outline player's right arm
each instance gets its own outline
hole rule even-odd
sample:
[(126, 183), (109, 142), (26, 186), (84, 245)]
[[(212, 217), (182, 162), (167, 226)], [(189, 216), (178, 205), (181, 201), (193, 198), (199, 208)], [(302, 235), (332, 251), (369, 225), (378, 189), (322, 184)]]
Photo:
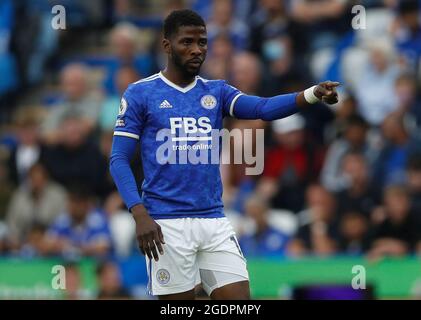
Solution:
[(322, 101), (328, 104), (334, 104), (338, 102), (338, 95), (335, 88), (340, 84), (337, 82), (326, 81), (312, 87), (304, 91), (264, 98), (259, 96), (245, 95), (237, 89), (228, 85), (224, 85), (224, 101), (223, 105), (225, 113), (230, 115), (239, 119), (259, 119), (267, 121), (271, 121), (287, 117), (299, 111), (306, 106)]
[(158, 261), (158, 251), (163, 254), (162, 244), (164, 244), (164, 240), (161, 228), (149, 215), (147, 210), (144, 206), (138, 190), (135, 178), (130, 166), (130, 162), (135, 152), (137, 144), (141, 134), (141, 130), (144, 122), (141, 107), (132, 96), (132, 88), (128, 88), (123, 96), (114, 134), (110, 160), (110, 172), (121, 196), (127, 207), (132, 214), (136, 223), (136, 235), (139, 247), (143, 254)]

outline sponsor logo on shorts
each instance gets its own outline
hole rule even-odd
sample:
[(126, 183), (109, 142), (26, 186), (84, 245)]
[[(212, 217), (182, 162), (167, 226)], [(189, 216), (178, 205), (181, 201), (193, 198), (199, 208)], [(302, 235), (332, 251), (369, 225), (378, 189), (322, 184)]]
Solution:
[(159, 269), (156, 273), (156, 277), (159, 284), (163, 285), (168, 283), (170, 279), (170, 275), (168, 271), (165, 269)]

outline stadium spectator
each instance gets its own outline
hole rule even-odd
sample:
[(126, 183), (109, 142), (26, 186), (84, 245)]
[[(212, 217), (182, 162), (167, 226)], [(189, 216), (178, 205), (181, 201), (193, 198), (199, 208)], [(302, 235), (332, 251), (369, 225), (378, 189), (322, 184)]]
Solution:
[(121, 97), (126, 88), (132, 83), (140, 80), (140, 76), (134, 68), (129, 66), (122, 66), (116, 71), (114, 81), (117, 92), (105, 98), (103, 103), (101, 107), (99, 118), (99, 126), (101, 130), (106, 131), (112, 131), (116, 123)]
[[(259, 1), (251, 0), (233, 0), (234, 9), (232, 13), (233, 15), (242, 21), (247, 22), (250, 16), (256, 8), (260, 5)], [(212, 1), (204, 0), (193, 0), (189, 2), (192, 9), (197, 12), (207, 21), (210, 17), (212, 13)]]
[(410, 196), (412, 207), (412, 211), (416, 214), (416, 218), (421, 222), (421, 154), (417, 154), (419, 155), (414, 155), (409, 158), (407, 163), (406, 170), (406, 184)]
[[(13, 1), (13, 6), (16, 13), (16, 20), (13, 30), (13, 51), (16, 55), (17, 62), (19, 69), (19, 77), (22, 82), (23, 87), (36, 85), (44, 79), (46, 69), (50, 60), (57, 52), (59, 44), (59, 30), (52, 27), (51, 8), (47, 0), (40, 0), (35, 3), (26, 1)], [(19, 20), (25, 20), (25, 24), (18, 23)], [(69, 22), (71, 14), (70, 13), (66, 22)]]
[(400, 186), (394, 185), (386, 188), (384, 194), (383, 221), (372, 229), (370, 233), (369, 243), (370, 249), (367, 255), (373, 259), (385, 256), (400, 256), (414, 252), (421, 239), (421, 230), (420, 226), (414, 217), (414, 213), (411, 212), (410, 199), (406, 189)]
[(402, 114), (405, 118), (406, 122), (411, 122), (414, 127), (413, 129), (418, 131), (414, 134), (419, 134), (421, 131), (421, 105), (419, 100), (417, 96), (417, 88), (416, 79), (412, 73), (401, 73), (395, 83), (395, 92), (397, 97), (398, 103), (398, 112)]
[(341, 254), (352, 255), (357, 256), (363, 254), (367, 249), (367, 235), (369, 228), (369, 221), (366, 215), (359, 212), (351, 210), (342, 214), (339, 226), (339, 243), (338, 247)]
[(29, 169), (28, 178), (19, 187), (14, 193), (10, 202), (7, 212), (6, 219), (8, 227), (11, 246), (18, 250), (23, 244), (29, 231), (34, 229), (39, 230), (34, 226), (48, 227), (65, 208), (67, 196), (66, 191), (59, 185), (51, 181), (45, 168), (40, 163), (36, 163)]
[(112, 10), (114, 17), (115, 20), (118, 21), (126, 19), (131, 17), (134, 15), (141, 13), (141, 9), (136, 1), (126, 0), (114, 0), (112, 6)]
[(107, 261), (105, 262), (99, 263), (96, 269), (96, 273), (98, 286), (98, 290), (97, 299), (129, 299), (130, 295), (128, 291), (122, 286), (120, 272), (117, 265), (111, 261)]
[(338, 49), (342, 45), (342, 41), (348, 37), (351, 24), (351, 10), (349, 1), (333, 0), (298, 0), (296, 1), (288, 1), (288, 14), (290, 18), (292, 27), (289, 33), (293, 42), (294, 59), (295, 69), (298, 69), (304, 79), (309, 80), (309, 76), (315, 79), (325, 79), (330, 78), (340, 80), (336, 73), (331, 71), (337, 68), (338, 59), (340, 59), (340, 53)]
[(24, 234), (24, 237), (20, 244), (19, 250), (18, 251), (12, 242), (11, 247), (11, 252), (17, 254), (17, 255), (26, 259), (35, 258), (41, 258), (46, 252), (46, 248), (44, 240), (45, 234), (47, 230), (47, 226), (43, 224), (33, 223), (26, 231)]
[(229, 73), (234, 49), (231, 40), (227, 34), (223, 33), (218, 33), (214, 38), (212, 44), (209, 44), (209, 51), (208, 56), (203, 65), (203, 73), (207, 78), (212, 79), (227, 79), (230, 77)]
[(107, 168), (106, 161), (96, 143), (87, 138), (83, 123), (76, 117), (69, 117), (64, 119), (60, 129), (62, 138), (59, 144), (47, 147), (42, 155), (40, 160), (45, 166), (53, 179), (66, 187), (74, 183), (81, 183), (86, 185), (102, 197), (105, 184)]
[(298, 20), (309, 24), (331, 18), (338, 18), (342, 14), (343, 14), (346, 8), (346, 2), (338, 0), (329, 0), (325, 1), (315, 0), (296, 0), (292, 5), (291, 16)]
[(69, 261), (71, 262), (66, 262), (64, 266), (65, 270), (65, 284), (66, 284), (64, 293), (63, 298), (66, 300), (80, 300), (87, 299), (91, 298), (90, 294), (83, 286), (83, 279), (79, 265), (75, 262)]
[(88, 189), (80, 185), (74, 185), (69, 190), (69, 197), (67, 211), (60, 215), (51, 226), (46, 235), (44, 240), (46, 253), (56, 255), (60, 255), (70, 258), (78, 258), (82, 256), (107, 257), (111, 252), (112, 248), (111, 236), (105, 214), (96, 209), (91, 195)]
[(272, 205), (276, 208), (286, 209), (295, 212), (297, 212), (303, 209), (306, 188), (308, 184), (317, 180), (322, 164), (324, 154), (322, 150), (313, 144), (306, 143), (305, 134), (305, 121), (300, 115), (296, 114), (286, 118), (273, 121), (272, 126), (275, 136), (276, 145), (269, 150), (265, 158), (265, 166), (262, 178), (261, 178), (257, 187), (257, 192), (263, 197), (272, 201)]
[(100, 109), (100, 98), (94, 93), (90, 89), (88, 77), (88, 69), (84, 66), (80, 64), (70, 64), (63, 69), (61, 73), (60, 82), (63, 98), (59, 105), (50, 107), (52, 108), (42, 125), (42, 133), (44, 141), (49, 144), (58, 144), (64, 139), (61, 127), (65, 119), (69, 117), (77, 118), (80, 125), (79, 129), (86, 135), (92, 133), (96, 126)]
[(115, 25), (110, 34), (109, 43), (113, 56), (107, 66), (104, 83), (105, 90), (108, 95), (118, 94), (119, 92), (116, 86), (115, 79), (117, 71), (123, 66), (129, 67), (133, 68), (140, 77), (151, 74), (155, 67), (153, 61), (147, 52), (142, 52), (147, 50), (141, 46), (147, 46), (139, 35), (139, 30), (132, 24), (126, 22), (122, 22), (116, 25)]
[(252, 53), (248, 52), (242, 52), (234, 55), (232, 61), (230, 68), (230, 83), (236, 87), (241, 91), (247, 94), (252, 95), (259, 95), (261, 92), (261, 87), (263, 79), (262, 75), (263, 67), (260, 62), (258, 56)]
[(127, 257), (131, 255), (136, 247), (135, 234), (135, 225), (132, 214), (127, 209), (119, 193), (114, 189), (105, 200), (102, 206), (104, 212), (106, 213), (113, 244), (114, 246), (114, 255), (119, 258)]
[(274, 51), (278, 52), (282, 49), (274, 43), (272, 40), (288, 34), (290, 27), (289, 18), (286, 11), (286, 5), (285, 1), (271, 0), (261, 0), (261, 5), (257, 11), (253, 16), (251, 20), (250, 41), (250, 50), (255, 53), (264, 58), (265, 60), (271, 56)]
[[(341, 95), (341, 99), (335, 108), (334, 119), (326, 126), (325, 137), (325, 142), (328, 146), (332, 144), (343, 136), (346, 130), (348, 122), (353, 116), (357, 114), (357, 103), (355, 97), (350, 94), (344, 91)], [(364, 125), (368, 128), (368, 124)]]
[(269, 47), (275, 47), (272, 49), (268, 49), (267, 56), (267, 62), (269, 71), (268, 74), (268, 84), (273, 84), (269, 90), (267, 90), (269, 95), (271, 91), (275, 94), (286, 91), (287, 88), (285, 84), (296, 80), (297, 76), (296, 73), (299, 74), (298, 70), (293, 69), (293, 50), (291, 41), (290, 37), (286, 36), (283, 36), (272, 39)]
[(233, 6), (233, 0), (214, 0), (212, 3), (212, 12), (211, 16), (207, 25), (208, 41), (211, 46), (216, 36), (221, 33), (225, 33), (229, 38), (233, 46), (236, 50), (241, 50), (247, 48), (248, 44), (248, 26), (242, 21), (237, 19), (233, 14), (234, 7)]
[(307, 255), (318, 255), (323, 256), (336, 254), (338, 247), (338, 232), (335, 223), (335, 198), (324, 188), (320, 185), (312, 185), (308, 187), (306, 194), (307, 209), (299, 213), (300, 225), (294, 237), (289, 244), (288, 249), (289, 254), (294, 256)]
[(370, 168), (363, 154), (354, 152), (345, 155), (342, 160), (341, 170), (344, 178), (347, 182), (346, 188), (335, 195), (337, 202), (337, 208), (338, 218), (341, 219), (343, 214), (349, 211), (355, 211), (361, 213), (367, 218), (369, 217), (372, 211), (376, 207), (379, 197), (375, 193), (372, 187), (369, 173)]
[(347, 188), (350, 182), (348, 177), (343, 174), (341, 166), (342, 160), (345, 155), (350, 152), (358, 152), (364, 154), (368, 162), (369, 168), (373, 164), (376, 158), (376, 151), (368, 141), (367, 134), (369, 127), (365, 120), (361, 117), (357, 115), (351, 115), (345, 122), (344, 132), (342, 137), (334, 140), (329, 146), (321, 173), (321, 182), (327, 189), (333, 192), (339, 192)]
[(379, 156), (374, 165), (374, 174), (373, 178), (377, 186), (386, 186), (392, 184), (401, 184), (405, 182), (405, 167), (408, 159), (411, 155), (421, 153), (421, 144), (417, 136), (411, 136), (405, 126), (404, 120), (402, 116), (391, 114), (384, 121), (382, 125), (382, 132), (385, 139), (385, 144), (381, 150)]
[(269, 206), (265, 201), (256, 196), (251, 196), (247, 201), (245, 205), (245, 215), (253, 220), (254, 231), (242, 235), (239, 239), (240, 246), (243, 252), (246, 257), (254, 257), (258, 256), (263, 257), (280, 256), (284, 256), (286, 252), (287, 244), (289, 240), (288, 236), (270, 225), (268, 220)]
[(345, 32), (349, 30), (350, 20), (349, 18), (351, 10), (348, 11), (349, 7), (348, 1), (336, 0), (297, 0), (290, 3), (290, 16), (294, 21), (299, 22), (305, 33), (309, 36), (306, 40), (309, 41), (309, 49), (314, 50), (321, 49), (325, 47), (331, 47), (335, 45), (338, 40)]
[(40, 125), (42, 120), (45, 116), (45, 113), (43, 109), (35, 107), (19, 108), (15, 114), (15, 127), (16, 143), (11, 150), (9, 158), (10, 174), (11, 181), (16, 185), (17, 185), (26, 180), (28, 171), (40, 158), (43, 148), (40, 137)]
[(372, 39), (367, 45), (369, 53), (369, 60), (364, 70), (364, 74), (361, 76), (356, 85), (355, 92), (358, 103), (359, 112), (371, 126), (379, 126), (387, 116), (398, 108), (398, 102), (394, 92), (394, 88), (395, 82), (399, 74), (399, 69), (396, 63), (396, 54), (395, 49), (388, 39), (379, 38), (381, 39)]
[(397, 48), (400, 52), (403, 64), (409, 70), (418, 70), (419, 62), (421, 55), (421, 21), (419, 18), (419, 12), (421, 7), (419, 1), (415, 0), (402, 0), (397, 2), (396, 19), (392, 29), (392, 33), (394, 36)]
[[(250, 50), (255, 53), (258, 54), (265, 66), (265, 74), (264, 95), (267, 96), (276, 95), (282, 92), (292, 92), (298, 88), (297, 83), (304, 86), (303, 79), (309, 80), (308, 73), (308, 64), (303, 60), (297, 58), (302, 56), (303, 50), (303, 45), (299, 41), (295, 41), (298, 28), (291, 22), (287, 10), (288, 5), (287, 1), (265, 0), (259, 8), (251, 20), (251, 43)], [(301, 61), (301, 63), (296, 62)]]

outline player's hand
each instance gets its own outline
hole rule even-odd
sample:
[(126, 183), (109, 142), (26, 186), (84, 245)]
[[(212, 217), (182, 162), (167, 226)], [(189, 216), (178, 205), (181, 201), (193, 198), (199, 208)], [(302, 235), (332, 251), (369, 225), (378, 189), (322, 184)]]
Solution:
[(325, 81), (326, 82), (319, 83), (314, 90), (314, 94), (322, 101), (328, 104), (336, 104), (338, 101), (338, 94), (336, 90), (336, 89), (340, 84), (339, 82)]
[(163, 249), (162, 244), (165, 244), (163, 235), (160, 226), (149, 215), (146, 209), (143, 205), (137, 205), (132, 208), (133, 216), (135, 220), (136, 224), (136, 236), (138, 243), (140, 249), (143, 254), (148, 256), (149, 260), (153, 258), (157, 261), (159, 261), (158, 250), (161, 255), (164, 253)]

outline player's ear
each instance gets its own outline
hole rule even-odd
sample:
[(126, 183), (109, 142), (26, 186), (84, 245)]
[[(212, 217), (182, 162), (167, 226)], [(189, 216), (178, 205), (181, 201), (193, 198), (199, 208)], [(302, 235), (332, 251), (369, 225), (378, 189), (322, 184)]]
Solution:
[(165, 52), (165, 53), (170, 54), (171, 52), (171, 47), (169, 39), (163, 38), (162, 43), (163, 48)]

